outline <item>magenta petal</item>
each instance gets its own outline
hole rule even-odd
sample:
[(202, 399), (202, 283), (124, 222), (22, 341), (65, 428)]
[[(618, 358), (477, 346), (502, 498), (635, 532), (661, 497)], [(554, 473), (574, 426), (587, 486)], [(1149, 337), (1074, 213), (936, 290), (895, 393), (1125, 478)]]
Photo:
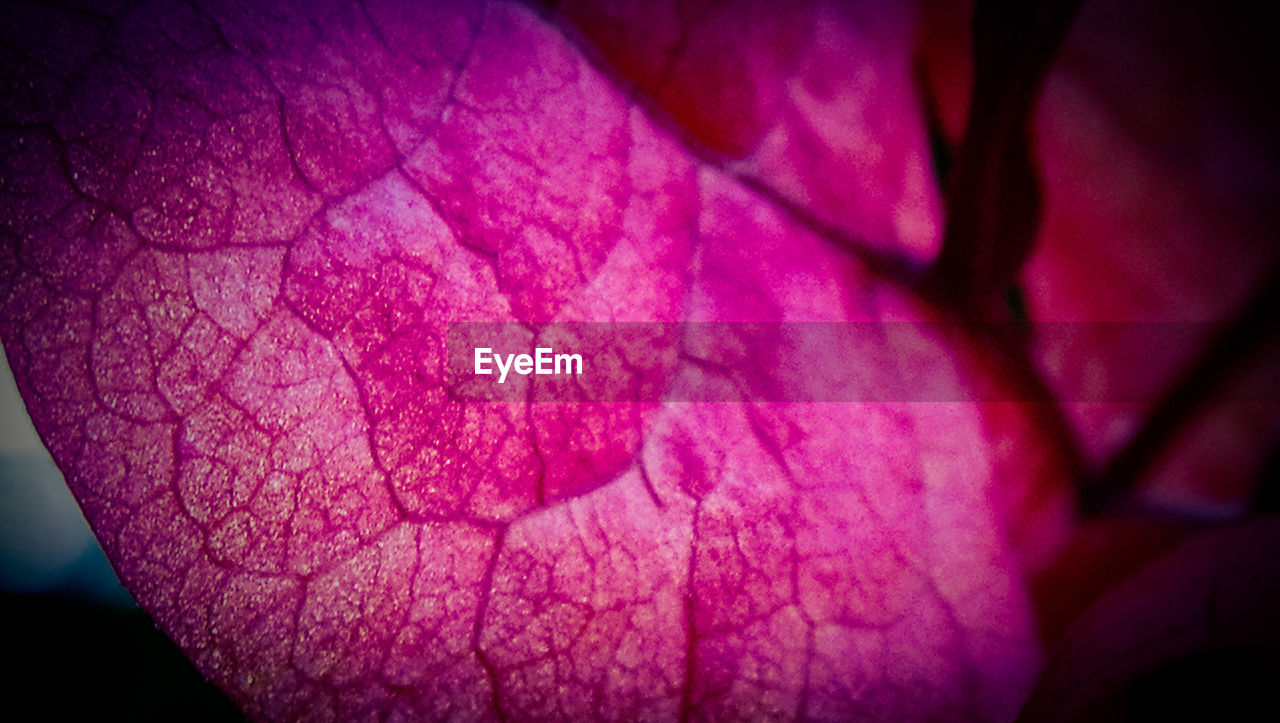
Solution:
[(734, 171), (829, 227), (841, 241), (859, 249), (923, 264), (936, 254), (941, 232), (941, 203), (932, 173), (924, 119), (914, 81), (912, 64), (917, 20), (916, 3), (850, 2), (819, 0), (785, 3), (759, 2), (565, 2), (555, 12), (584, 35), (615, 71), (652, 101), (698, 144), (729, 160)]
[[(1009, 718), (1030, 688), (1039, 656), (1025, 593), (1000, 525), (980, 409), (965, 404), (578, 403), (549, 414), (535, 403), (464, 403), (444, 396), (442, 343), (449, 321), (921, 321), (924, 310), (730, 175), (695, 158), (593, 68), (561, 34), (523, 6), (371, 3), (363, 7), (136, 8), (111, 19), (52, 10), (5, 43), (43, 61), (23, 68), (41, 92), (23, 99), (4, 137), (4, 289), (0, 334), (33, 418), (127, 588), (198, 666), (256, 719), (636, 719), (748, 717)], [(915, 243), (895, 214), (932, 219), (929, 191), (876, 197), (874, 177), (846, 189), (868, 210), (873, 237)], [(906, 373), (856, 346), (848, 362), (851, 384)], [(856, 140), (895, 148), (897, 129), (871, 123)], [(810, 176), (824, 171), (779, 154), (754, 161)], [(923, 332), (913, 343), (945, 361), (954, 350)], [(834, 97), (862, 103), (838, 73)], [(755, 374), (781, 381), (784, 369), (762, 361)], [(947, 363), (943, 386), (967, 383)], [(779, 340), (777, 359), (800, 353)]]

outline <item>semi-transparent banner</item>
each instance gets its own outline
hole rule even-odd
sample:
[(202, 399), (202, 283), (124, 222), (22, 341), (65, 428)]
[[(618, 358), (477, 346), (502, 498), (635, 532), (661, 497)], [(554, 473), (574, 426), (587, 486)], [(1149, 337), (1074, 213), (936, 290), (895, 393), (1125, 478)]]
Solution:
[[(1034, 401), (1042, 398), (1033, 385), (1000, 382), (1001, 364), (992, 361), (977, 374), (973, 365), (1000, 358), (993, 349), (1026, 348), (1040, 365), (1038, 373), (1061, 382), (1055, 388), (1073, 390), (1063, 402), (1150, 402), (1167, 391), (1145, 370), (1185, 358), (1186, 373), (1194, 373), (1196, 354), (1216, 333), (1213, 324), (1191, 322), (990, 324), (887, 322), (681, 322), (547, 323), (463, 322), (448, 325), (443, 374), (447, 395), (457, 401), (742, 402), (939, 402)], [(1220, 392), (1235, 401), (1280, 402), (1279, 374), (1244, 387), (1227, 384)]]

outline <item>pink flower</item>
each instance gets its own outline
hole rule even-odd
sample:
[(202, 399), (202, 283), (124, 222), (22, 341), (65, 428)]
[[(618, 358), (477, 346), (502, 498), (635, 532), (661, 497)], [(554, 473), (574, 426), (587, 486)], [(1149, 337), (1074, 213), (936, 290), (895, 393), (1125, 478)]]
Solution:
[[(1085, 9), (1072, 27), (1070, 3), (1021, 18), (1014, 9), (857, 3), (466, 5), (385, 0), (356, 5), (122, 9), (110, 17), (34, 8), (4, 36), (15, 60), (3, 139), (0, 335), (32, 417), (125, 585), (200, 669), (255, 719), (1012, 719), (1057, 650), (1028, 712), (1053, 716), (1081, 667), (1108, 655), (1098, 639), (1145, 651), (1154, 625), (1200, 625), (1192, 614), (1148, 612), (1168, 595), (1239, 616), (1208, 639), (1188, 633), (1168, 653), (1126, 658), (1155, 669), (1170, 657), (1248, 637), (1275, 585), (1241, 583), (1275, 571), (1240, 552), (1275, 540), (1266, 523), (1200, 538), (1193, 529), (1211, 519), (1247, 517), (1274, 426), (1275, 155), (1247, 83), (1250, 58), (1181, 62), (1184, 46), (1218, 59), (1227, 30), (1161, 8)], [(612, 373), (592, 381), (503, 376), (527, 397), (476, 398), (451, 380), (452, 340), (463, 322), (497, 323), (494, 343), (574, 350)], [(1185, 566), (1164, 562), (1121, 586), (1060, 646), (1063, 631), (1095, 597), (1180, 539)], [(1125, 667), (1079, 694), (1101, 705), (1139, 673)], [(627, 322), (655, 331), (615, 346), (588, 331)], [(979, 41), (975, 74), (966, 71), (970, 15)], [(949, 154), (956, 163), (940, 183), (933, 162)], [(1214, 572), (1215, 550), (1236, 562)], [(1146, 528), (1134, 510), (1163, 515)]]

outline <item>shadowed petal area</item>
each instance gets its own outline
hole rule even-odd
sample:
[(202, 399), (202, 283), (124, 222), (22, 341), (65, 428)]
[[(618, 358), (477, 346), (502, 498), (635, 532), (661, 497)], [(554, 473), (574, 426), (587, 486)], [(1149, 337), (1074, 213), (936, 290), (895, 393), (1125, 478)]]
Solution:
[[(1278, 268), (1276, 199), (1280, 197), (1280, 154), (1274, 130), (1279, 119), (1255, 83), (1276, 67), (1267, 41), (1243, 8), (1222, 12), (1194, 6), (1174, 11), (1154, 3), (1134, 2), (1118, 5), (1086, 4), (1049, 81), (1036, 118), (1048, 202), (1039, 247), (1024, 272), (1028, 306), (1036, 319), (1059, 321), (1183, 322), (1185, 331), (1136, 349), (1124, 335), (1082, 334), (1073, 346), (1050, 339), (1036, 350), (1047, 379), (1065, 399), (1082, 393), (1137, 394), (1149, 404), (1073, 404), (1067, 411), (1090, 459), (1108, 461), (1142, 438), (1143, 428), (1163, 414), (1192, 421), (1173, 453), (1210, 460), (1205, 475), (1188, 475), (1156, 469), (1129, 472), (1152, 501), (1212, 516), (1239, 510), (1250, 496), (1268, 444), (1273, 443), (1280, 412), (1275, 403), (1275, 377), (1256, 371), (1275, 364)], [(1198, 385), (1204, 410), (1162, 409), (1157, 403)], [(1223, 341), (1220, 331), (1240, 324), (1242, 342)]]
[(579, 31), (612, 68), (700, 145), (730, 160), (733, 170), (826, 225), (852, 247), (920, 264), (936, 255), (941, 231), (941, 205), (932, 175), (924, 117), (913, 81), (911, 56), (916, 20), (915, 3), (827, 0), (780, 4), (767, 2), (629, 2), (569, 2), (552, 3), (557, 14)]

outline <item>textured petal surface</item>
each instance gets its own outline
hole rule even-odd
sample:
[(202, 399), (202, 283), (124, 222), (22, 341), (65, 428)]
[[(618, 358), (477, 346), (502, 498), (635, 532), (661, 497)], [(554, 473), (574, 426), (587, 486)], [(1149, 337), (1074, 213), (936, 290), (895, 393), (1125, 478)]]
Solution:
[[(34, 420), (126, 586), (201, 669), (257, 719), (299, 719), (1009, 718), (1037, 672), (1038, 648), (1016, 563), (1002, 535), (980, 409), (962, 404), (578, 404), (461, 404), (443, 394), (443, 333), (452, 321), (916, 321), (927, 313), (733, 174), (691, 155), (536, 14), (519, 5), (387, 3), (149, 6), (95, 14), (34, 7), (4, 45), (17, 64), (6, 91), (18, 101), (4, 138), (2, 340)], [(898, 203), (929, 203), (853, 191), (884, 238), (910, 239), (892, 220)], [(852, 385), (903, 373), (853, 345), (848, 363)], [(732, 377), (689, 360), (673, 373), (709, 384), (732, 384)], [(871, 124), (832, 132), (853, 144), (891, 143)], [(786, 339), (759, 338), (784, 360), (800, 352)], [(922, 335), (915, 344), (947, 359), (948, 341)], [(753, 374), (779, 378), (786, 368), (762, 361)]]

